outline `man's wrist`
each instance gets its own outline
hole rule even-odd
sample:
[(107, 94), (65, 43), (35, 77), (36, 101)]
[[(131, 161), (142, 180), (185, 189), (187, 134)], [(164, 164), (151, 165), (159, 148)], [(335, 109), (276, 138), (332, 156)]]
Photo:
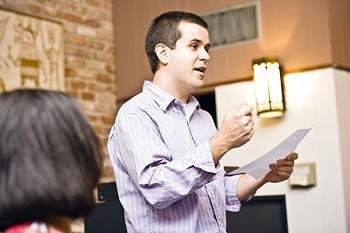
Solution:
[(228, 150), (226, 145), (220, 139), (218, 134), (217, 134), (213, 136), (209, 141), (210, 146), (213, 158), (215, 164), (217, 164), (222, 157)]

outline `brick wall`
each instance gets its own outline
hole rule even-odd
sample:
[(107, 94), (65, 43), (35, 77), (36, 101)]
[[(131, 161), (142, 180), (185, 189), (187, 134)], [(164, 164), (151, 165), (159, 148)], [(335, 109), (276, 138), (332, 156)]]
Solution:
[[(115, 64), (113, 11), (113, 0), (0, 0), (0, 7), (6, 9), (24, 13), (31, 15), (53, 20), (63, 24), (64, 32), (65, 62), (66, 92), (72, 96), (76, 97), (99, 137), (106, 152), (106, 145), (108, 133), (114, 121), (116, 105)], [(109, 159), (105, 153), (106, 158), (102, 181), (110, 181), (114, 179)], [(73, 232), (83, 232), (83, 228), (81, 224), (73, 224)]]
[[(113, 0), (24, 0), (0, 0), (0, 7), (2, 8), (24, 13), (52, 20), (63, 23), (64, 33), (65, 60), (66, 92), (71, 95), (77, 98), (99, 137), (104, 148), (106, 148), (107, 135), (114, 120), (116, 108), (115, 62), (113, 14)], [(113, 180), (113, 174), (109, 160), (106, 156), (104, 171), (102, 181)]]

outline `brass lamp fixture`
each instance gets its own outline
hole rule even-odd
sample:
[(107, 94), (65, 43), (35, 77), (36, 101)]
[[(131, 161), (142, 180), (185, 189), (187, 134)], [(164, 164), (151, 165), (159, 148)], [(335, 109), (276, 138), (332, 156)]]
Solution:
[(264, 58), (254, 59), (253, 62), (253, 69), (255, 86), (255, 90), (257, 105), (257, 115), (263, 118), (281, 117), (285, 110), (285, 105), (283, 89), (281, 77), (280, 65), (277, 58), (273, 57), (262, 57)]

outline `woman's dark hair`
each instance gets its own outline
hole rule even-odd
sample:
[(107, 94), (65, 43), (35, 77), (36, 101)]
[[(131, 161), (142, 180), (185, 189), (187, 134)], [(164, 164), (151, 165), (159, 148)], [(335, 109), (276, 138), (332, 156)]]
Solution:
[(192, 13), (177, 11), (171, 11), (160, 15), (153, 20), (148, 30), (145, 40), (145, 50), (149, 60), (153, 74), (157, 71), (159, 61), (157, 56), (155, 52), (155, 48), (157, 44), (162, 43), (169, 47), (169, 48), (174, 49), (177, 41), (182, 36), (180, 31), (178, 29), (179, 24), (183, 22), (190, 23), (194, 23), (199, 25), (207, 29), (208, 26), (204, 19), (199, 16)]
[(101, 174), (102, 162), (102, 150), (99, 140), (88, 122), (80, 110), (74, 99), (61, 92), (41, 90), (17, 90), (0, 94), (0, 230), (8, 226), (21, 222), (43, 220), (49, 216), (57, 215), (73, 218), (80, 217), (88, 214), (93, 207), (94, 203), (93, 191)]

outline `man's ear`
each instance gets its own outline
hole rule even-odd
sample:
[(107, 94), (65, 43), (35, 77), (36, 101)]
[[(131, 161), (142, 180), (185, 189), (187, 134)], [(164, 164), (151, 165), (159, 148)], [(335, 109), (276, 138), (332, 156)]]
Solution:
[(168, 52), (169, 48), (166, 45), (162, 43), (158, 43), (155, 47), (155, 52), (160, 62), (164, 65), (166, 65), (168, 62)]

